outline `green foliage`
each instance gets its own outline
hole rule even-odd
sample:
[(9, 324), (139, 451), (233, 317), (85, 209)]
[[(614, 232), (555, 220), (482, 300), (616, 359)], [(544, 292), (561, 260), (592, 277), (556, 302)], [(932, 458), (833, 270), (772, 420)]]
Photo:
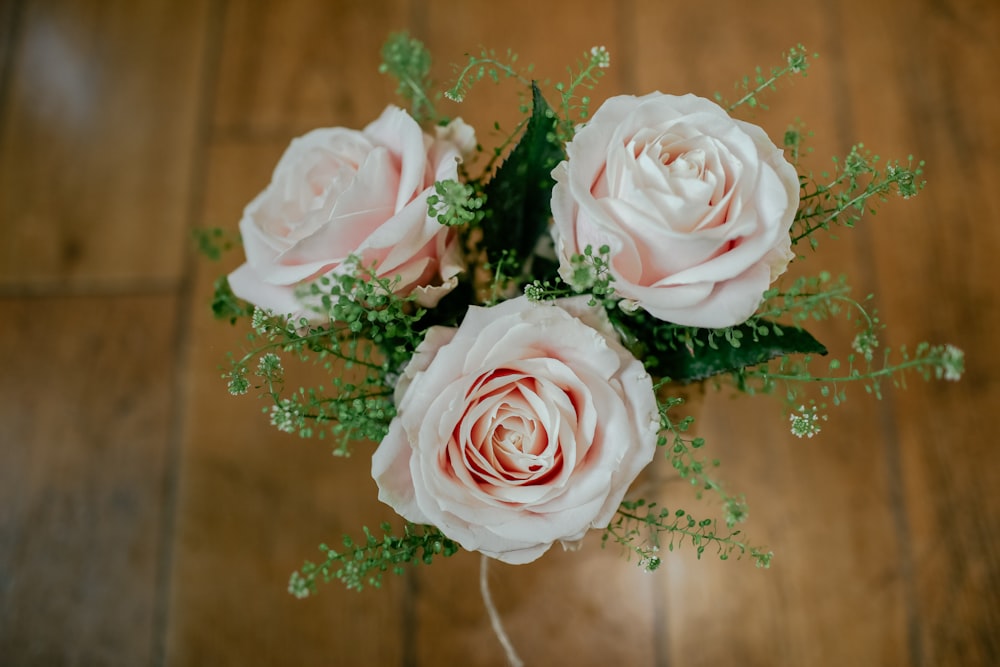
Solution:
[(615, 322), (625, 334), (626, 345), (644, 364), (651, 374), (681, 382), (701, 381), (717, 375), (764, 363), (772, 359), (799, 354), (827, 354), (826, 348), (803, 328), (787, 326), (756, 316), (744, 324), (720, 329), (710, 329), (679, 326), (658, 320), (641, 311), (629, 314), (616, 316)]
[(742, 530), (720, 530), (715, 519), (697, 519), (682, 509), (672, 511), (641, 499), (633, 501), (624, 501), (612, 521), (602, 534), (602, 545), (606, 546), (610, 542), (620, 545), (629, 554), (639, 555), (639, 564), (650, 572), (660, 567), (664, 538), (667, 551), (672, 551), (687, 542), (693, 546), (699, 559), (707, 549), (714, 548), (720, 560), (727, 560), (734, 556), (739, 559), (748, 554), (758, 567), (769, 568), (774, 553), (744, 542)]
[(592, 296), (590, 306), (601, 304), (608, 309), (615, 309), (618, 301), (614, 299), (613, 277), (610, 271), (610, 246), (601, 246), (596, 253), (589, 244), (583, 254), (573, 255), (570, 259), (570, 275), (568, 283), (558, 276), (543, 280), (537, 279), (524, 286), (524, 294), (529, 300), (538, 302), (584, 294)]
[(559, 82), (554, 85), (560, 96), (560, 106), (561, 116), (559, 126), (560, 137), (564, 140), (572, 139), (575, 130), (574, 126), (576, 122), (584, 122), (589, 116), (589, 108), (591, 101), (589, 96), (577, 96), (580, 89), (592, 90), (604, 74), (604, 70), (610, 66), (610, 54), (604, 46), (594, 46), (584, 56), (584, 60), (577, 63), (576, 70), (568, 67), (569, 80), (565, 83)]
[(554, 181), (550, 172), (564, 158), (563, 147), (555, 136), (556, 118), (537, 86), (532, 85), (533, 98), (532, 113), (521, 139), (483, 190), (491, 206), (481, 224), (483, 231), (482, 242), (491, 265), (499, 262), (506, 251), (510, 251), (519, 271), (536, 246), (539, 238), (547, 230), (551, 214), (550, 201)]
[(806, 141), (813, 136), (813, 132), (806, 130), (804, 124), (798, 120), (794, 123), (789, 125), (783, 136), (783, 144), (786, 151), (786, 157), (792, 165), (798, 166), (800, 160), (803, 154), (812, 152), (811, 147), (806, 147)]
[(440, 224), (448, 226), (473, 226), (479, 223), (485, 215), (483, 208), (486, 200), (484, 195), (477, 193), (473, 185), (469, 184), (464, 184), (454, 180), (446, 180), (434, 182), (435, 194), (430, 195), (427, 200), (429, 214), (437, 220)]
[(866, 212), (875, 215), (875, 204), (887, 201), (889, 196), (895, 194), (906, 200), (916, 196), (924, 186), (922, 161), (914, 165), (912, 155), (905, 164), (893, 160), (881, 168), (879, 156), (871, 154), (862, 144), (856, 144), (843, 160), (834, 157), (834, 172), (832, 176), (826, 173), (820, 176), (826, 183), (819, 183), (810, 176), (802, 178), (800, 205), (793, 224), (792, 233), (793, 245), (807, 238), (812, 249), (818, 246), (814, 233), (821, 229), (828, 230), (834, 225), (850, 228), (860, 221)]
[[(735, 86), (740, 96), (735, 102), (731, 102), (724, 98), (721, 93), (715, 93), (715, 98), (717, 102), (731, 112), (744, 104), (752, 108), (758, 107), (766, 110), (767, 106), (762, 103), (761, 97), (764, 92), (776, 90), (777, 82), (783, 77), (790, 74), (801, 74), (806, 77), (810, 63), (810, 58), (804, 46), (798, 44), (783, 54), (783, 63), (778, 66), (772, 67), (766, 75), (760, 67), (756, 67), (753, 75), (744, 76)], [(812, 59), (818, 58), (818, 54), (813, 54)]]
[[(781, 325), (759, 314), (740, 325), (718, 329), (687, 327), (660, 320), (639, 309), (623, 309), (614, 292), (614, 278), (610, 271), (610, 247), (602, 246), (596, 254), (588, 245), (583, 254), (571, 258), (569, 284), (561, 278), (533, 281), (524, 288), (525, 295), (535, 302), (587, 293), (592, 296), (591, 305), (603, 304), (624, 344), (653, 376), (670, 378), (679, 383), (697, 382), (718, 375), (761, 364), (775, 358), (798, 354), (826, 354), (826, 348), (810, 334), (798, 326)], [(776, 316), (785, 312), (778, 307), (769, 311)]]
[(239, 235), (227, 230), (215, 227), (213, 228), (197, 228), (192, 231), (192, 236), (200, 253), (207, 258), (213, 261), (221, 260), (222, 255), (240, 244)]
[[(239, 358), (232, 358), (223, 376), (231, 394), (246, 394), (252, 386), (271, 399), (270, 416), (272, 424), (281, 431), (307, 438), (333, 436), (337, 439), (334, 454), (347, 456), (350, 442), (362, 439), (377, 441), (384, 437), (395, 412), (392, 396), (394, 380), (423, 337), (419, 322), (424, 310), (416, 308), (412, 297), (403, 298), (393, 294), (394, 281), (376, 276), (374, 266), (343, 274), (324, 277), (302, 290), (302, 302), (312, 304), (316, 312), (325, 314), (326, 323), (319, 325), (302, 318), (296, 321), (257, 309), (252, 314), (252, 332), (248, 336), (249, 349)], [(291, 357), (302, 363), (320, 363), (331, 376), (330, 386), (286, 388), (282, 357)], [(348, 373), (358, 376), (350, 380)]]
[[(742, 496), (737, 497), (728, 493), (719, 482), (710, 475), (709, 470), (719, 467), (719, 462), (715, 460), (710, 462), (698, 457), (697, 453), (705, 444), (704, 439), (699, 437), (688, 437), (687, 433), (695, 420), (689, 416), (675, 420), (671, 415), (672, 410), (684, 404), (684, 398), (673, 396), (659, 401), (660, 436), (657, 443), (659, 447), (666, 448), (668, 458), (681, 479), (687, 479), (696, 490), (696, 496), (700, 499), (704, 491), (713, 491), (723, 503), (726, 525), (730, 528), (745, 521), (747, 516), (747, 506)], [(655, 387), (658, 396), (665, 392), (671, 385), (669, 380), (660, 380)]]
[(317, 584), (339, 580), (350, 590), (362, 591), (365, 586), (381, 587), (384, 573), (391, 571), (398, 575), (403, 573), (406, 565), (431, 564), (435, 557), (450, 557), (460, 550), (459, 545), (445, 537), (436, 527), (406, 523), (402, 536), (391, 535), (391, 524), (385, 523), (380, 525), (384, 536), (378, 538), (367, 527), (363, 528), (364, 538), (358, 542), (345, 535), (343, 539), (343, 549), (339, 551), (322, 544), (319, 548), (326, 560), (318, 564), (307, 561), (301, 569), (290, 576), (288, 591), (300, 599), (318, 592)]
[(750, 394), (756, 391), (773, 392), (781, 387), (790, 406), (800, 403), (807, 387), (816, 386), (824, 399), (831, 399), (834, 405), (839, 405), (847, 399), (846, 387), (852, 384), (860, 384), (867, 393), (879, 399), (883, 398), (883, 390), (886, 383), (898, 388), (906, 388), (908, 376), (914, 373), (925, 380), (938, 379), (957, 381), (964, 373), (964, 353), (953, 345), (933, 345), (922, 341), (911, 351), (904, 345), (895, 353), (887, 346), (880, 361), (875, 361), (873, 355), (850, 353), (845, 360), (833, 359), (826, 364), (826, 371), (813, 372), (814, 359), (810, 354), (798, 359), (782, 358), (769, 366), (745, 369), (737, 373), (739, 386)]
[(230, 288), (227, 276), (221, 276), (215, 280), (211, 308), (216, 319), (227, 320), (232, 324), (245, 317), (249, 317), (254, 310), (253, 306), (237, 298)]
[(383, 46), (381, 52), (382, 63), (379, 67), (379, 72), (388, 74), (394, 77), (398, 83), (396, 92), (410, 103), (410, 115), (419, 122), (428, 121), (434, 122), (438, 119), (433, 97), (429, 92), (433, 86), (430, 76), (432, 61), (430, 53), (422, 43), (404, 33), (398, 33), (390, 36)]
[[(670, 412), (683, 405), (684, 398), (674, 396), (659, 401), (660, 433), (657, 445), (665, 449), (672, 466), (682, 479), (687, 479), (696, 490), (696, 497), (700, 499), (704, 491), (711, 491), (722, 501), (725, 529), (721, 529), (715, 519), (697, 519), (681, 508), (673, 511), (642, 499), (622, 502), (617, 513), (602, 535), (602, 545), (612, 542), (624, 548), (627, 553), (639, 555), (639, 565), (650, 571), (659, 568), (665, 533), (667, 550), (671, 551), (687, 542), (694, 546), (698, 559), (708, 549), (713, 547), (721, 560), (749, 555), (758, 567), (769, 567), (774, 553), (751, 545), (743, 539), (743, 532), (734, 527), (746, 521), (749, 512), (744, 499), (730, 494), (708, 471), (719, 466), (719, 461), (706, 462), (695, 453), (706, 444), (702, 438), (686, 435), (694, 420), (691, 416), (675, 419)], [(658, 396), (674, 385), (668, 380), (662, 380), (655, 386)]]
[[(578, 94), (583, 90), (592, 90), (610, 65), (610, 54), (604, 46), (595, 46), (590, 49), (574, 67), (567, 68), (569, 79), (565, 82), (558, 82), (553, 86), (560, 99), (559, 108), (560, 112), (559, 121), (555, 126), (560, 140), (567, 140), (573, 137), (575, 123), (588, 119), (591, 100), (588, 96)], [(465, 65), (456, 69), (455, 84), (443, 93), (446, 98), (455, 102), (462, 102), (475, 84), (487, 78), (498, 84), (502, 79), (514, 79), (523, 85), (535, 87), (532, 64), (519, 71), (517, 63), (518, 55), (508, 49), (504, 57), (498, 57), (494, 50), (481, 49), (479, 55), (469, 56)], [(522, 105), (523, 111), (528, 110)]]
[(852, 384), (860, 384), (868, 394), (881, 399), (884, 383), (889, 382), (894, 386), (905, 387), (907, 375), (914, 372), (926, 379), (958, 380), (964, 371), (964, 358), (961, 350), (950, 345), (932, 345), (920, 342), (911, 354), (904, 346), (898, 351), (899, 361), (894, 361), (891, 349), (885, 348), (881, 360), (876, 360), (876, 350), (880, 348), (880, 332), (885, 328), (876, 312), (865, 305), (871, 296), (863, 302), (853, 299), (844, 277), (834, 280), (828, 272), (821, 272), (818, 276), (799, 278), (783, 290), (769, 289), (757, 317), (789, 316), (796, 324), (842, 316), (851, 321), (855, 329), (851, 352), (845, 359), (835, 358), (827, 359), (825, 371), (815, 373), (810, 370), (816, 361), (814, 355), (806, 354), (799, 358), (784, 357), (776, 358), (769, 363), (735, 370), (732, 374), (736, 387), (745, 393), (772, 392), (782, 389), (789, 408), (803, 404), (808, 387), (816, 387), (822, 399), (830, 399), (835, 406), (847, 399), (846, 388)]
[[(865, 308), (864, 304), (851, 297), (851, 289), (843, 275), (835, 279), (829, 272), (823, 271), (817, 275), (799, 277), (783, 288), (772, 288), (765, 292), (762, 304), (758, 309), (756, 316), (768, 318), (789, 317), (797, 326), (812, 321), (822, 321), (838, 315), (856, 316), (855, 323), (859, 326), (863, 325), (870, 329), (880, 328), (877, 316)], [(864, 301), (871, 301), (871, 295)]]
[(473, 86), (485, 78), (489, 78), (495, 83), (499, 83), (501, 79), (515, 79), (525, 85), (530, 85), (530, 75), (534, 67), (529, 64), (523, 73), (517, 70), (518, 55), (508, 48), (503, 58), (498, 58), (495, 51), (482, 48), (478, 56), (468, 56), (468, 61), (463, 67), (455, 66), (457, 74), (454, 85), (444, 92), (444, 96), (451, 101), (460, 103), (464, 101)]

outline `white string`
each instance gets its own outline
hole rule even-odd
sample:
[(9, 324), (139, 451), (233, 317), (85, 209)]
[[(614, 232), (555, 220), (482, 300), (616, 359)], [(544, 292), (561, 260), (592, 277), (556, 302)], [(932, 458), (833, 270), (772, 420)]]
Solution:
[(489, 557), (481, 555), (480, 586), (482, 597), (490, 619), (493, 631), (505, 651), (509, 664), (513, 667), (523, 667), (523, 663), (503, 627), (499, 614), (492, 600), (488, 582), (488, 567)]

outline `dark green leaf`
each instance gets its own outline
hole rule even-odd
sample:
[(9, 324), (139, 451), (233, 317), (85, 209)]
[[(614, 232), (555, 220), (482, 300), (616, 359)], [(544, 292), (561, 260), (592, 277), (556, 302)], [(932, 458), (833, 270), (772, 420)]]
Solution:
[[(740, 342), (736, 348), (726, 339), (725, 330), (693, 329), (660, 322), (640, 311), (634, 315), (615, 318), (627, 345), (637, 357), (642, 360), (651, 374), (680, 382), (700, 381), (715, 375), (762, 364), (774, 358), (797, 354), (827, 354), (827, 349), (805, 329), (789, 326), (783, 326), (763, 319), (729, 329)], [(769, 331), (765, 336), (759, 333), (762, 327)]]
[(532, 113), (521, 139), (484, 189), (489, 209), (482, 225), (484, 232), (484, 247), (488, 250), (490, 262), (499, 262), (505, 250), (512, 250), (521, 264), (532, 254), (539, 237), (546, 231), (551, 213), (550, 202), (554, 182), (550, 172), (564, 157), (563, 146), (556, 136), (556, 116), (534, 83), (532, 87), (533, 101)]

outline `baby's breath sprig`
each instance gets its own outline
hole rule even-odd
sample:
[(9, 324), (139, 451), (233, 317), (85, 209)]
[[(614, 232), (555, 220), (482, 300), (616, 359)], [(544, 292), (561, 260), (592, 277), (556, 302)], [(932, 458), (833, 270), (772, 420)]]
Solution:
[(852, 318), (857, 331), (853, 348), (871, 361), (874, 349), (878, 347), (879, 333), (884, 327), (875, 309), (868, 305), (873, 299), (873, 294), (860, 301), (851, 296), (851, 289), (844, 275), (834, 279), (829, 272), (823, 271), (816, 276), (801, 276), (783, 289), (773, 288), (765, 292), (762, 304), (752, 319), (788, 317), (796, 326), (802, 326), (811, 321), (820, 321), (843, 315)]
[(525, 285), (523, 289), (524, 294), (529, 301), (538, 303), (572, 296), (576, 293), (558, 278), (554, 280), (536, 280)]
[(812, 146), (806, 146), (806, 141), (813, 136), (813, 131), (805, 129), (805, 124), (799, 119), (788, 126), (783, 136), (783, 144), (786, 151), (786, 156), (791, 164), (798, 166), (801, 158), (804, 154), (808, 154), (812, 152)]
[[(349, 456), (349, 443), (364, 439), (379, 441), (384, 437), (395, 412), (392, 396), (394, 379), (422, 339), (419, 321), (424, 312), (413, 303), (413, 297), (401, 297), (393, 293), (394, 279), (376, 276), (374, 265), (362, 269), (356, 257), (347, 262), (353, 269), (344, 274), (324, 276), (302, 290), (301, 301), (328, 315), (327, 324), (315, 325), (303, 318), (297, 321), (256, 309), (251, 317), (252, 331), (248, 336), (250, 348), (242, 357), (230, 361), (229, 369), (223, 374), (233, 395), (247, 394), (251, 386), (251, 375), (259, 380), (253, 385), (271, 399), (270, 422), (278, 429), (304, 438), (334, 436), (337, 442), (333, 454)], [(331, 378), (331, 387), (299, 388), (286, 392), (284, 371), (280, 355), (291, 355), (300, 361), (321, 364)], [(345, 371), (358, 377), (348, 378)]]
[[(374, 360), (374, 348), (369, 344), (358, 345), (338, 338), (344, 332), (334, 328), (304, 328), (290, 326), (286, 318), (275, 316), (258, 309), (252, 317), (254, 331), (248, 337), (252, 348), (239, 359), (231, 359), (229, 369), (223, 374), (231, 394), (238, 395), (247, 394), (251, 386), (250, 375), (258, 379), (253, 386), (271, 399), (270, 414), (271, 423), (279, 430), (306, 438), (316, 437), (322, 439), (329, 433), (339, 440), (333, 452), (338, 455), (349, 455), (348, 443), (363, 438), (378, 440), (384, 436), (388, 425), (395, 413), (391, 398), (391, 388), (386, 384), (387, 370), (383, 362)], [(332, 376), (332, 386), (329, 391), (322, 386), (307, 388), (300, 387), (285, 394), (285, 373), (280, 354), (295, 356), (299, 361), (322, 364), (328, 371), (334, 368), (334, 359), (344, 368), (361, 370), (359, 380), (349, 381), (339, 374)]]
[(473, 226), (479, 223), (485, 214), (483, 208), (486, 200), (485, 195), (477, 191), (473, 185), (460, 183), (454, 179), (434, 182), (435, 193), (428, 196), (427, 201), (429, 214), (437, 220), (442, 225), (459, 227), (464, 226)]
[(508, 296), (511, 289), (522, 277), (523, 266), (518, 259), (515, 251), (508, 249), (504, 249), (495, 261), (486, 263), (485, 268), (492, 272), (493, 277), (488, 299), (485, 305), (495, 305)]
[(445, 97), (454, 102), (461, 103), (475, 84), (487, 77), (496, 83), (500, 82), (501, 78), (513, 78), (526, 86), (530, 86), (533, 65), (529, 64), (523, 72), (517, 69), (518, 55), (508, 48), (504, 58), (499, 58), (494, 50), (482, 48), (478, 56), (469, 55), (467, 63), (462, 68), (456, 67), (457, 76), (454, 85), (443, 93)]
[[(766, 110), (767, 106), (762, 103), (761, 98), (763, 92), (776, 90), (776, 83), (783, 77), (790, 74), (800, 74), (807, 77), (807, 71), (810, 65), (810, 56), (803, 44), (798, 44), (783, 54), (783, 65), (772, 67), (766, 75), (760, 66), (756, 67), (754, 74), (745, 76), (735, 84), (735, 88), (742, 94), (735, 102), (729, 102), (717, 91), (714, 96), (717, 102), (731, 112), (744, 104), (752, 108), (758, 107)], [(813, 53), (811, 59), (818, 59), (818, 54)]]
[(251, 316), (254, 311), (253, 306), (239, 299), (232, 291), (226, 276), (221, 276), (215, 280), (213, 294), (211, 302), (211, 309), (215, 318), (221, 320), (228, 320), (230, 324), (234, 324), (241, 319)]
[(596, 253), (589, 244), (582, 254), (574, 255), (570, 258), (570, 278), (568, 283), (560, 277), (549, 279), (537, 279), (524, 286), (523, 292), (530, 301), (541, 302), (587, 294), (591, 297), (589, 306), (603, 305), (607, 309), (616, 309), (618, 301), (613, 288), (614, 278), (610, 271), (610, 248), (606, 245), (599, 248)]
[(237, 232), (216, 227), (211, 228), (198, 228), (191, 231), (199, 252), (207, 258), (213, 261), (218, 261), (225, 253), (242, 244)]
[(561, 97), (560, 104), (561, 117), (559, 127), (562, 139), (572, 139), (576, 123), (585, 121), (589, 116), (590, 96), (578, 96), (579, 89), (592, 90), (610, 65), (610, 54), (604, 46), (595, 46), (584, 54), (584, 59), (577, 63), (576, 70), (568, 68), (569, 79), (566, 83), (558, 82), (554, 87)]
[(711, 519), (699, 520), (682, 509), (671, 511), (654, 503), (639, 499), (632, 501), (623, 501), (617, 513), (602, 535), (602, 547), (612, 542), (622, 546), (630, 556), (634, 553), (640, 557), (639, 565), (648, 571), (656, 570), (661, 564), (662, 533), (666, 533), (669, 537), (666, 543), (666, 551), (672, 551), (688, 540), (695, 549), (699, 560), (708, 547), (714, 547), (720, 560), (727, 560), (735, 555), (737, 560), (748, 554), (759, 568), (769, 568), (774, 553), (750, 545), (742, 539), (743, 533), (739, 530), (720, 531), (716, 521)]
[(789, 415), (790, 429), (792, 434), (799, 438), (812, 438), (821, 431), (820, 421), (827, 421), (827, 416), (818, 412), (818, 407), (815, 401), (811, 400), (808, 407), (805, 405), (800, 405), (797, 411)]
[(835, 406), (846, 400), (846, 385), (861, 383), (867, 393), (881, 399), (883, 383), (890, 380), (894, 386), (905, 387), (907, 375), (914, 371), (926, 379), (958, 379), (965, 368), (962, 352), (953, 346), (921, 343), (910, 354), (905, 346), (899, 349), (900, 362), (891, 361), (891, 349), (885, 348), (881, 364), (876, 363), (876, 352), (880, 347), (880, 332), (885, 328), (876, 310), (870, 307), (871, 295), (860, 301), (850, 296), (850, 288), (844, 276), (835, 279), (825, 271), (816, 276), (801, 277), (782, 289), (774, 288), (768, 291), (756, 317), (790, 317), (796, 325), (843, 315), (852, 320), (856, 330), (851, 346), (852, 352), (843, 360), (834, 358), (827, 361), (827, 371), (817, 374), (809, 370), (817, 359), (810, 353), (799, 358), (783, 357), (768, 363), (737, 370), (732, 373), (737, 388), (750, 395), (760, 392), (771, 393), (782, 387), (789, 409), (801, 403), (807, 385), (818, 386), (821, 397), (832, 399)]
[(402, 296), (395, 293), (399, 278), (378, 276), (375, 263), (365, 266), (354, 256), (345, 263), (346, 273), (324, 276), (310, 284), (303, 292), (303, 302), (317, 304), (318, 311), (328, 314), (333, 327), (352, 349), (362, 344), (372, 343), (385, 359), (385, 364), (391, 369), (397, 369), (407, 362), (424, 336), (418, 323), (426, 311), (416, 305), (416, 295)]
[(828, 183), (819, 183), (811, 177), (803, 178), (799, 209), (795, 217), (792, 230), (793, 245), (807, 239), (813, 250), (819, 245), (813, 233), (821, 229), (828, 230), (835, 224), (847, 228), (853, 227), (867, 213), (876, 214), (875, 204), (885, 202), (892, 193), (909, 200), (924, 188), (923, 171), (923, 160), (914, 164), (914, 157), (908, 156), (906, 164), (893, 160), (880, 168), (880, 158), (866, 149), (863, 144), (854, 145), (844, 159), (834, 158), (834, 176), (824, 173), (820, 177)]
[(291, 575), (287, 591), (299, 599), (318, 592), (318, 583), (329, 583), (338, 579), (350, 590), (362, 591), (365, 585), (380, 589), (384, 573), (391, 571), (398, 575), (403, 573), (406, 565), (429, 564), (437, 557), (450, 557), (460, 550), (459, 545), (445, 537), (436, 527), (406, 523), (401, 536), (392, 535), (392, 526), (387, 522), (380, 525), (383, 534), (381, 538), (376, 537), (367, 526), (363, 528), (364, 538), (359, 542), (346, 535), (343, 539), (343, 550), (339, 551), (324, 544), (319, 547), (326, 559), (318, 564), (307, 561), (302, 568)]
[(844, 362), (835, 358), (828, 362), (826, 372), (813, 374), (810, 368), (815, 359), (809, 354), (799, 359), (781, 358), (775, 364), (745, 369), (736, 373), (738, 386), (748, 393), (759, 391), (770, 393), (781, 387), (790, 406), (800, 402), (807, 386), (818, 386), (821, 397), (832, 399), (834, 405), (839, 405), (847, 399), (846, 386), (860, 383), (867, 393), (879, 399), (883, 398), (883, 388), (886, 381), (896, 388), (905, 388), (908, 376), (914, 373), (926, 380), (937, 379), (957, 381), (964, 373), (964, 352), (952, 345), (933, 345), (923, 341), (910, 351), (903, 345), (898, 351), (899, 361), (892, 362), (892, 349), (886, 347), (881, 364), (874, 363), (865, 352), (849, 354)]
[[(708, 470), (718, 467), (720, 463), (717, 459), (709, 462), (696, 456), (696, 451), (701, 449), (706, 442), (700, 437), (689, 437), (687, 434), (694, 420), (691, 416), (675, 419), (670, 415), (670, 411), (681, 406), (686, 402), (682, 397), (672, 396), (658, 402), (661, 433), (658, 438), (658, 446), (667, 448), (668, 458), (681, 479), (687, 479), (696, 490), (696, 497), (700, 499), (704, 491), (712, 491), (722, 500), (725, 516), (725, 524), (730, 528), (746, 520), (748, 511), (744, 498), (730, 495), (720, 483), (709, 474)], [(658, 394), (672, 387), (669, 379), (662, 379), (653, 387)]]
[(433, 85), (429, 75), (432, 62), (429, 50), (418, 40), (410, 37), (404, 33), (391, 34), (381, 49), (382, 62), (379, 67), (379, 72), (390, 74), (398, 81), (397, 94), (410, 102), (410, 115), (419, 122), (436, 122), (438, 118), (434, 102), (434, 96), (429, 92)]
[(613, 285), (615, 279), (611, 272), (610, 247), (606, 245), (602, 245), (595, 251), (591, 245), (587, 245), (582, 254), (574, 255), (570, 258), (570, 275), (567, 281), (570, 287), (578, 294), (591, 294), (590, 306), (600, 303), (607, 307), (617, 303)]

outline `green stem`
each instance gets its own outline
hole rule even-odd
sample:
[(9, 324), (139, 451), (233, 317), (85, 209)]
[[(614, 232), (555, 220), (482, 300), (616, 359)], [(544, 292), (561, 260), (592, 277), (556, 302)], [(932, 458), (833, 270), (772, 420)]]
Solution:
[(729, 106), (727, 110), (731, 112), (754, 97), (759, 93), (763, 92), (767, 88), (775, 84), (778, 78), (787, 72), (787, 68), (785, 68), (772, 75), (768, 80), (749, 92), (740, 99)]
[(463, 101), (465, 96), (458, 97), (458, 92), (464, 82), (467, 75), (472, 69), (486, 65), (491, 65), (496, 67), (505, 74), (510, 77), (516, 78), (520, 83), (530, 86), (531, 82), (523, 77), (518, 72), (508, 65), (501, 62), (493, 58), (470, 58), (469, 62), (462, 70), (457, 78), (456, 83), (448, 92), (449, 99), (458, 102)]
[[(706, 532), (680, 526), (676, 520), (671, 524), (664, 524), (657, 521), (651, 522), (646, 518), (619, 509), (617, 514), (621, 516), (647, 526), (654, 527), (661, 531), (680, 534), (693, 539), (705, 540), (738, 548), (741, 552), (745, 552), (748, 547), (745, 543), (733, 539), (733, 535), (738, 534), (738, 531), (723, 538), (713, 532)], [(617, 533), (609, 525), (608, 530), (621, 539), (627, 539)]]
[(819, 229), (824, 228), (846, 211), (873, 196), (882, 194), (889, 190), (895, 179), (890, 179), (879, 184), (873, 189), (867, 189), (847, 202), (839, 205), (833, 209), (825, 209), (817, 211), (807, 216), (796, 216), (796, 220), (806, 220), (824, 213), (830, 213), (824, 219), (815, 225), (807, 226), (803, 232), (792, 237), (791, 242), (795, 244)]
[(934, 365), (934, 360), (929, 357), (922, 357), (909, 360), (893, 366), (887, 366), (881, 369), (863, 374), (859, 374), (836, 377), (832, 376), (814, 376), (806, 374), (788, 374), (767, 372), (767, 378), (787, 381), (833, 383), (868, 380), (892, 375), (899, 371), (903, 371), (924, 366)]

